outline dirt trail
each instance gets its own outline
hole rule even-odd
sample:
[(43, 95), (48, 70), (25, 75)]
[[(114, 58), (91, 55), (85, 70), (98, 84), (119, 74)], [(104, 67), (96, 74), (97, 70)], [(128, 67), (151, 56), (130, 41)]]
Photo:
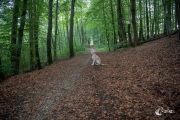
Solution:
[[(76, 93), (76, 89), (74, 86), (75, 83), (78, 82), (81, 77), (86, 66), (87, 66), (91, 59), (90, 54), (90, 52), (86, 53), (88, 54), (79, 55), (69, 60), (55, 64), (42, 70), (22, 75), (15, 76), (7, 80), (0, 85), (0, 93), (4, 96), (0, 98), (0, 103), (5, 105), (0, 105), (1, 109), (0, 114), (0, 118), (5, 119), (14, 119), (15, 115), (16, 115), (17, 119), (22, 119), (33, 120), (31, 119), (39, 120), (46, 119), (47, 116), (52, 114), (52, 111), (55, 105), (61, 100), (64, 95), (70, 94), (74, 94)], [(2, 111), (7, 109), (7, 112)], [(13, 116), (10, 114), (14, 114)]]
[[(60, 62), (41, 70), (12, 77), (0, 84), (0, 119), (5, 120), (74, 120), (80, 119), (91, 120), (109, 120), (113, 119), (122, 120), (136, 119), (143, 120), (179, 120), (180, 116), (180, 45), (177, 41), (177, 35), (164, 38), (144, 44), (135, 48), (121, 49), (114, 52), (97, 52), (98, 55), (106, 66), (91, 66), (91, 56), (89, 52), (83, 55), (78, 55), (71, 59), (61, 62)], [(155, 111), (159, 105), (165, 109), (175, 110), (173, 114), (166, 113), (161, 116), (156, 116)]]

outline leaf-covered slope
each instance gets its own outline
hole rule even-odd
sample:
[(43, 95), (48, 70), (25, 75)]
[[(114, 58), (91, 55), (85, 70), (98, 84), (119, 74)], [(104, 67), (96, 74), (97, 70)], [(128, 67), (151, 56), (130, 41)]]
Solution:
[[(150, 42), (138, 47), (125, 50), (121, 49), (115, 52), (103, 53), (97, 52), (97, 54), (102, 59), (102, 63), (107, 65), (101, 66), (91, 66), (90, 53), (77, 56), (69, 60), (62, 62), (60, 62), (45, 69), (12, 77), (0, 84), (0, 118), (3, 119), (68, 119), (131, 119), (135, 118), (138, 119), (157, 119), (159, 120), (170, 119), (174, 120), (180, 118), (180, 46), (179, 42), (176, 42), (177, 36), (173, 36), (170, 38), (167, 37), (156, 41)], [(164, 114), (160, 116), (155, 115), (155, 111), (158, 106), (168, 109), (174, 110), (175, 113), (171, 114)]]

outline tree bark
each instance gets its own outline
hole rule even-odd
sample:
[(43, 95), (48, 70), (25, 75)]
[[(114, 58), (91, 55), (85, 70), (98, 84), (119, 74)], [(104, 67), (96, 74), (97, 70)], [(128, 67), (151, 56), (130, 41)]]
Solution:
[(34, 10), (33, 12), (34, 8), (34, 5), (33, 0), (29, 0), (29, 43), (30, 47), (29, 45), (30, 49), (30, 71), (33, 71), (35, 69), (34, 56), (34, 28), (33, 30), (34, 26), (33, 28), (34, 20), (34, 12), (33, 14)]
[(56, 2), (56, 11), (55, 15), (56, 13), (55, 24), (55, 38), (53, 42), (54, 52), (54, 57), (56, 60), (57, 56), (57, 46), (56, 48), (57, 44), (57, 36), (58, 30), (57, 32), (58, 28), (58, 0)]
[(74, 57), (74, 53), (73, 42), (73, 32), (74, 18), (74, 10), (75, 4), (75, 0), (72, 0), (71, 5), (71, 9), (70, 22), (70, 29), (69, 42), (70, 56), (70, 58)]
[(118, 30), (121, 34), (121, 36), (119, 33), (119, 37), (120, 39), (122, 34), (122, 38), (124, 41), (127, 41), (126, 34), (124, 30), (123, 19), (123, 18), (121, 10), (121, 0), (117, 0), (117, 10), (118, 18), (118, 22), (119, 28), (118, 29), (120, 30)]
[(43, 68), (41, 66), (41, 65), (39, 53), (39, 49), (37, 48), (39, 48), (38, 44), (39, 34), (39, 15), (40, 17), (38, 9), (38, 4), (36, 3), (34, 10), (35, 11), (35, 15), (34, 28), (34, 41), (35, 49), (35, 53), (36, 67), (39, 69)]
[(138, 36), (137, 31), (136, 22), (135, 15), (136, 17), (135, 8), (136, 8), (135, 4), (135, 0), (131, 0), (131, 9), (132, 17), (132, 21), (134, 36), (134, 45), (137, 46), (138, 44)]
[(105, 12), (104, 0), (103, 3), (103, 12), (104, 22), (106, 34), (106, 39), (108, 43), (108, 48), (110, 52), (110, 45), (109, 40), (109, 36), (107, 28), (107, 25)]
[(130, 29), (130, 24), (128, 24), (128, 39), (129, 37), (128, 42), (130, 46), (134, 46), (132, 40)]
[(15, 74), (19, 74), (19, 70), (20, 58), (22, 45), (23, 35), (25, 23), (25, 21), (26, 17), (25, 19), (26, 14), (27, 4), (27, 0), (23, 0), (23, 5), (21, 17), (20, 24), (20, 26), (18, 30), (18, 39), (17, 43), (16, 58), (15, 65), (14, 66), (15, 70)]
[(13, 70), (13, 74), (15, 74), (15, 67), (14, 69), (15, 64), (16, 52), (16, 44), (17, 38), (16, 40), (18, 33), (18, 28), (17, 30), (18, 26), (18, 20), (19, 6), (20, 0), (15, 0), (14, 3), (13, 15), (12, 22), (11, 38), (11, 50), (10, 48), (11, 54), (11, 65)]
[(48, 13), (49, 14), (48, 17), (48, 26), (47, 41), (47, 61), (49, 65), (53, 63), (52, 60), (51, 46), (52, 32), (52, 6), (53, 0), (49, 0), (49, 4)]
[(179, 30), (178, 35), (179, 33), (179, 38), (178, 38), (180, 41), (180, 1), (179, 0), (175, 0), (176, 8), (175, 13), (176, 11), (176, 18), (178, 22), (178, 26)]
[(146, 22), (147, 34), (147, 38), (148, 40), (150, 36), (149, 35), (149, 22), (148, 9), (147, 0), (146, 1)]
[(140, 22), (139, 35), (139, 39), (143, 41), (144, 41), (143, 32), (142, 18), (142, 7), (141, 0), (139, 0), (139, 4), (140, 14)]
[(114, 43), (114, 49), (115, 51), (117, 47), (116, 44), (117, 46), (117, 41), (115, 28), (114, 17), (114, 13), (113, 9), (112, 0), (110, 0), (110, 6), (112, 19), (112, 25), (113, 29), (114, 41), (113, 39)]

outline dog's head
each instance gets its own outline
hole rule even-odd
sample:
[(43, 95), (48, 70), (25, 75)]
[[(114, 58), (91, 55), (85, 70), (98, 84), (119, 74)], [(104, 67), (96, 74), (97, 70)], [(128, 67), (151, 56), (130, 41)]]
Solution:
[(91, 52), (91, 55), (95, 54), (92, 50)]
[(92, 48), (91, 53), (92, 56), (95, 52)]

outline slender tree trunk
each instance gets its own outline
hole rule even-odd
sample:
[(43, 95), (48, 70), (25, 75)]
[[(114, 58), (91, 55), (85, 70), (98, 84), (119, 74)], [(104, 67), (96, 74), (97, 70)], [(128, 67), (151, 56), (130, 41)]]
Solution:
[(118, 30), (120, 34), (121, 32), (121, 35), (119, 34), (119, 37), (120, 39), (122, 34), (122, 39), (125, 41), (127, 41), (126, 34), (124, 30), (123, 19), (123, 18), (121, 10), (122, 9), (121, 4), (121, 0), (117, 0), (117, 10), (118, 18), (118, 22), (119, 28), (118, 29), (120, 30)]
[(149, 22), (148, 9), (147, 0), (146, 1), (146, 20), (147, 32), (147, 38), (148, 40), (150, 36), (149, 35)]
[(68, 42), (70, 38), (69, 37), (69, 27), (68, 23), (69, 23), (68, 17), (69, 15), (67, 11), (65, 16), (66, 22), (66, 34), (67, 38), (66, 36), (67, 40)]
[(57, 44), (57, 36), (58, 30), (57, 32), (58, 28), (58, 0), (56, 2), (56, 13), (55, 26), (55, 38), (53, 43), (54, 51), (54, 57), (56, 60), (57, 56), (57, 46), (56, 48)]
[(128, 39), (129, 37), (128, 42), (130, 46), (134, 46), (132, 40), (131, 34), (130, 30), (131, 32), (130, 28), (130, 24), (128, 24)]
[(69, 38), (70, 36), (69, 40), (69, 44), (70, 54), (70, 58), (74, 57), (74, 53), (73, 42), (73, 32), (74, 18), (74, 10), (75, 4), (75, 0), (72, 0), (71, 5), (71, 9), (70, 22), (70, 33)]
[(109, 35), (107, 29), (107, 25), (105, 12), (104, 0), (103, 3), (103, 10), (104, 22), (106, 34), (106, 39), (108, 43), (108, 46), (110, 52), (110, 46), (109, 39)]
[(170, 36), (172, 27), (171, 24), (172, 23), (171, 18), (171, 0), (168, 0), (167, 3), (168, 3), (167, 7), (168, 15), (167, 14), (168, 19), (167, 17), (168, 22), (167, 27), (166, 27), (168, 32), (169, 38)]
[[(157, 6), (157, 2), (160, 2), (155, 0), (154, 1), (154, 29), (155, 29), (153, 37), (155, 38), (157, 35), (158, 24), (157, 21), (157, 16), (158, 14), (156, 13), (160, 13), (156, 11), (158, 11), (157, 8), (158, 10)], [(158, 5), (158, 7), (159, 7), (159, 6)]]
[(136, 8), (135, 4), (135, 0), (131, 0), (131, 9), (132, 17), (132, 21), (134, 36), (134, 45), (137, 46), (138, 44), (138, 35), (137, 31), (136, 22), (135, 15), (136, 17), (135, 8)]
[(143, 35), (143, 31), (142, 18), (142, 5), (141, 0), (139, 0), (139, 4), (140, 14), (140, 21), (139, 34), (139, 39), (143, 41), (144, 41)]
[(82, 41), (82, 46), (84, 46), (85, 41), (84, 30), (84, 26), (82, 21), (81, 24), (81, 29)]
[(171, 23), (171, 16), (170, 18), (171, 14), (171, 1), (169, 0), (162, 0), (164, 7), (164, 34), (166, 34), (170, 37), (171, 25), (170, 21)]
[(114, 50), (116, 50), (117, 41), (115, 28), (114, 17), (114, 13), (113, 9), (112, 0), (110, 0), (110, 6), (111, 10), (112, 22), (113, 31), (114, 37), (114, 41), (113, 39), (114, 43)]
[(35, 66), (34, 59), (34, 30), (33, 25), (34, 27), (33, 23), (34, 25), (34, 12), (33, 14), (34, 5), (33, 0), (29, 0), (29, 38), (30, 52), (30, 71), (34, 70), (35, 68), (34, 64)]
[(14, 71), (15, 67), (14, 69), (15, 64), (16, 52), (16, 44), (17, 38), (16, 40), (18, 33), (18, 29), (17, 31), (18, 25), (18, 20), (19, 6), (20, 0), (15, 0), (14, 3), (13, 15), (12, 22), (11, 38), (11, 50), (10, 48), (11, 54), (11, 61), (13, 72), (14, 75), (15, 73), (15, 69)]
[(47, 41), (47, 61), (49, 65), (53, 63), (52, 60), (51, 46), (52, 32), (52, 6), (53, 0), (49, 0), (49, 6), (48, 10), (49, 8), (48, 15), (49, 13), (48, 18), (48, 26)]
[[(80, 18), (81, 22), (81, 29), (82, 41), (82, 46), (84, 46), (85, 42), (85, 31), (84, 26), (83, 15), (81, 13), (81, 20)], [(81, 11), (83, 11), (82, 6), (81, 7)]]
[[(154, 33), (153, 28), (154, 21), (152, 21), (151, 12), (151, 10), (149, 10), (148, 9), (149, 17), (149, 21), (150, 25), (149, 23), (149, 28), (150, 32), (149, 30), (150, 34), (149, 34), (151, 38), (153, 35), (153, 31)], [(150, 2), (152, 1), (148, 0), (148, 8), (150, 9), (151, 7), (151, 3)]]
[(5, 79), (5, 75), (4, 74), (1, 70), (2, 70), (1, 67), (2, 67), (2, 63), (1, 52), (0, 53), (0, 82), (4, 80)]
[(179, 0), (175, 0), (176, 8), (175, 12), (176, 10), (176, 18), (178, 22), (178, 26), (179, 32), (178, 31), (179, 35), (179, 38), (178, 38), (180, 41), (180, 1)]
[(38, 43), (39, 35), (38, 37), (39, 33), (39, 17), (38, 4), (36, 3), (34, 10), (35, 11), (35, 15), (34, 28), (34, 39), (35, 51), (35, 55), (36, 65), (38, 69), (41, 69), (42, 68), (41, 65), (39, 53), (39, 49), (37, 48), (39, 48)]
[(17, 45), (16, 56), (15, 67), (14, 65), (15, 70), (15, 74), (19, 74), (19, 67), (20, 61), (21, 49), (22, 45), (23, 35), (25, 23), (25, 19), (27, 6), (27, 0), (23, 0), (23, 5), (21, 17), (20, 24), (20, 26), (18, 30), (18, 38)]

